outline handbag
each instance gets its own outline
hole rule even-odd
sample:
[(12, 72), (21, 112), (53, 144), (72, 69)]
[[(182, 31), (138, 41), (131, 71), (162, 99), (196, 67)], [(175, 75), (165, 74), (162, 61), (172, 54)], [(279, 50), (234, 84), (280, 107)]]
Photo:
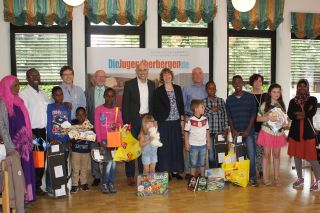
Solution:
[(36, 144), (35, 146), (35, 150), (33, 151), (34, 163), (34, 167), (37, 168), (44, 168), (45, 166), (45, 162), (44, 158), (45, 154), (43, 150), (42, 152)]
[[(316, 142), (316, 149), (319, 145), (319, 141), (320, 141), (318, 137), (319, 137), (317, 132), (314, 127), (310, 119), (311, 118), (306, 117), (306, 118), (309, 123), (312, 130), (313, 131)], [(303, 112), (304, 112), (303, 106), (300, 104), (300, 106)]]
[[(107, 144), (106, 142), (107, 147), (112, 148), (120, 147), (121, 145), (121, 134), (119, 128), (120, 127), (116, 127), (116, 130), (114, 131), (107, 131)], [(120, 108), (116, 107), (115, 120), (115, 124), (117, 121), (118, 115), (119, 109)]]

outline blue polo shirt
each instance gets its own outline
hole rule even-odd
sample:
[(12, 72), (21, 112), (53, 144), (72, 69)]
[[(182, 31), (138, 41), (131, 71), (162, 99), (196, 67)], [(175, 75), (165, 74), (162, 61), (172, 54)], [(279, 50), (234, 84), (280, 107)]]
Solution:
[[(229, 95), (226, 101), (226, 106), (228, 117), (232, 119), (233, 125), (236, 131), (241, 132), (245, 131), (247, 128), (249, 124), (252, 117), (256, 117), (257, 113), (257, 109), (255, 99), (253, 95), (249, 93), (244, 91), (243, 95), (239, 97), (238, 98), (235, 94)], [(254, 133), (254, 126), (252, 126), (250, 133)]]

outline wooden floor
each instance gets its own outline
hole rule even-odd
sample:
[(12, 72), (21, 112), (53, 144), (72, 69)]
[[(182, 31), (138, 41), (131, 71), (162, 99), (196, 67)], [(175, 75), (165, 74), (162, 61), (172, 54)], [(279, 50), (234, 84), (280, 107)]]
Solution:
[(79, 192), (66, 198), (56, 199), (45, 196), (38, 199), (27, 211), (32, 213), (43, 212), (49, 213), (78, 212), (117, 212), (130, 213), (137, 212), (141, 213), (148, 212), (236, 212), (306, 212), (320, 212), (320, 192), (309, 192), (310, 182), (310, 169), (304, 169), (305, 182), (305, 186), (303, 190), (295, 190), (291, 186), (296, 177), (295, 171), (291, 169), (292, 161), (286, 156), (286, 148), (282, 150), (281, 173), (281, 187), (271, 186), (267, 187), (260, 184), (259, 187), (252, 187), (242, 188), (227, 184), (223, 191), (200, 192), (194, 193), (187, 190), (185, 181), (174, 180), (169, 183), (169, 196), (158, 196), (139, 198), (135, 196), (135, 187), (130, 187), (126, 185), (126, 181), (124, 173), (124, 165), (118, 164), (116, 185), (118, 192), (115, 194), (102, 194), (99, 188), (95, 188), (91, 187), (89, 192)]

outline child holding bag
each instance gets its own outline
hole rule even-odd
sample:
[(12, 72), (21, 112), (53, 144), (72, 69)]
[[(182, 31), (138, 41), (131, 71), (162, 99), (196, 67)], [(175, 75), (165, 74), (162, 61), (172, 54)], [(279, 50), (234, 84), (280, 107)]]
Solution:
[[(272, 84), (269, 88), (266, 100), (261, 106), (258, 113), (257, 120), (259, 122), (263, 122), (261, 129), (258, 136), (257, 144), (263, 146), (264, 150), (263, 157), (263, 183), (267, 186), (272, 184), (268, 179), (268, 175), (270, 158), (272, 152), (274, 172), (274, 177), (275, 185), (278, 186), (280, 185), (279, 169), (280, 169), (280, 152), (281, 148), (286, 144), (286, 138), (283, 127), (276, 131), (268, 124), (268, 120), (274, 122), (278, 120), (278, 116), (271, 113), (270, 110), (276, 107), (280, 108), (285, 114), (285, 106), (282, 97), (281, 90), (281, 86), (278, 84)], [(283, 125), (287, 124), (285, 121)]]
[(94, 124), (96, 133), (97, 141), (104, 148), (105, 154), (105, 161), (103, 164), (102, 190), (102, 193), (116, 193), (116, 189), (114, 185), (115, 178), (116, 174), (116, 162), (113, 161), (114, 150), (106, 146), (108, 145), (107, 136), (108, 132), (111, 132), (118, 128), (122, 125), (122, 118), (121, 113), (118, 108), (114, 106), (115, 96), (115, 91), (111, 88), (105, 89), (104, 95), (105, 103), (97, 107), (95, 111), (95, 115)]

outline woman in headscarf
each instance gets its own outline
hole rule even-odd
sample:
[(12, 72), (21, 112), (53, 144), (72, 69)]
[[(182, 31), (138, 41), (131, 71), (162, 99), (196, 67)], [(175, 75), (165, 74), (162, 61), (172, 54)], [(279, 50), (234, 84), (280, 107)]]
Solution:
[(304, 180), (302, 176), (302, 159), (309, 161), (315, 175), (316, 182), (311, 186), (310, 191), (319, 191), (320, 177), (320, 166), (317, 160), (316, 143), (314, 128), (312, 122), (313, 117), (316, 113), (317, 109), (317, 98), (310, 96), (309, 87), (309, 82), (305, 79), (298, 80), (296, 96), (290, 100), (288, 111), (288, 116), (292, 121), (289, 133), (289, 138), (288, 155), (294, 157), (295, 165), (297, 173), (298, 178), (293, 184), (293, 188), (303, 188), (304, 184)]
[(21, 157), (21, 163), (25, 179), (25, 186), (26, 190), (25, 199), (25, 204), (35, 200), (35, 173), (32, 150), (33, 146), (32, 141), (32, 132), (31, 125), (28, 112), (25, 106), (23, 100), (19, 96), (19, 80), (14, 76), (6, 76), (1, 80), (0, 85), (0, 97), (5, 103), (8, 113), (9, 127), (9, 131), (11, 139)]

